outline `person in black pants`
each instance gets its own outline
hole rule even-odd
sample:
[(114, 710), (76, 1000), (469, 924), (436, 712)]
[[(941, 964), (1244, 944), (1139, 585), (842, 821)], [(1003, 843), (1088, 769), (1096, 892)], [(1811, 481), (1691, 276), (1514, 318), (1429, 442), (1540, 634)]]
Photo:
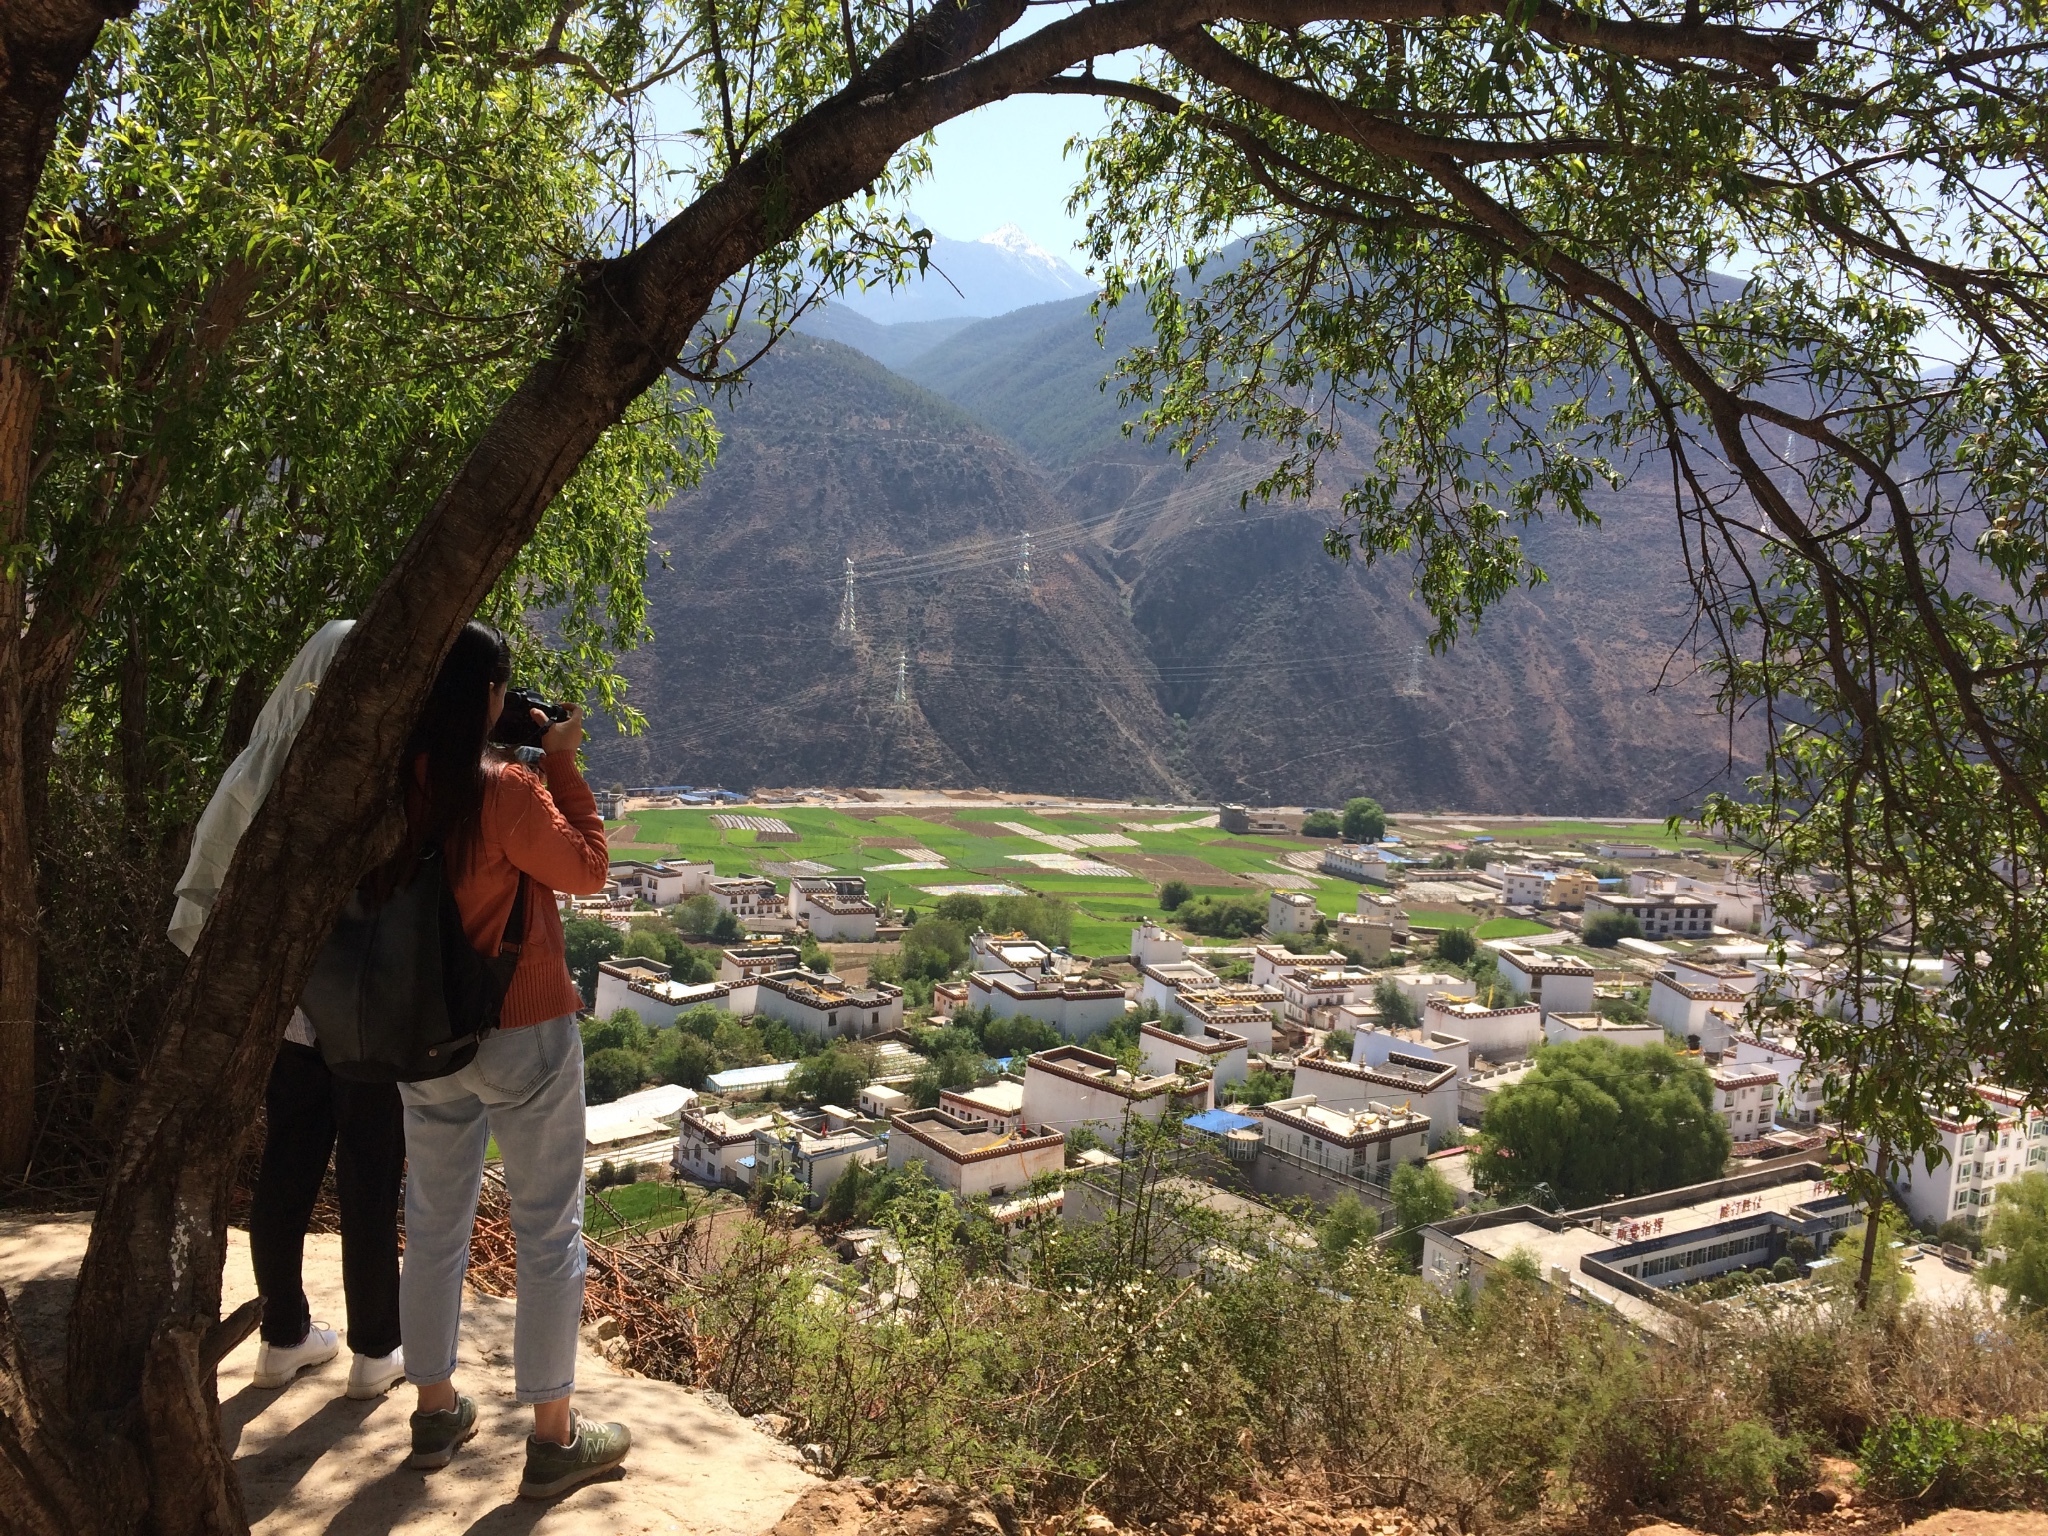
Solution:
[[(254, 1269), (264, 1307), (255, 1379), (259, 1387), (283, 1387), (301, 1370), (332, 1360), (340, 1345), (334, 1330), (313, 1324), (302, 1285), (304, 1235), (330, 1159), (334, 1155), (341, 1216), (344, 1281), (353, 1361), (347, 1395), (374, 1398), (404, 1377), (398, 1307), (398, 1204), (404, 1166), (403, 1112), (396, 1086), (357, 1084), (334, 1079), (317, 1050), (316, 1036), (303, 1011), (295, 1010), (272, 1070), (267, 1090), (268, 1130), (250, 1222)], [(327, 670), (353, 629), (353, 620), (334, 620), (323, 625), (301, 648), (259, 713), (247, 742), (227, 768), (197, 823), (166, 936), (188, 956), (198, 942), (240, 840), (282, 769)]]
[[(280, 1045), (266, 1091), (268, 1130), (250, 1216), (252, 1261), (263, 1306), (255, 1385), (281, 1388), (300, 1371), (333, 1358), (340, 1344), (333, 1330), (314, 1324), (302, 1283), (304, 1237), (332, 1153), (342, 1227), (343, 1278), (352, 1362), (347, 1389), (349, 1398), (374, 1399), (404, 1377), (399, 1318), (398, 1208), (405, 1161), (402, 1107), (396, 1085), (353, 1082), (333, 1077), (316, 1048), (287, 1037)], [(298, 1019), (292, 1034), (304, 1032)]]

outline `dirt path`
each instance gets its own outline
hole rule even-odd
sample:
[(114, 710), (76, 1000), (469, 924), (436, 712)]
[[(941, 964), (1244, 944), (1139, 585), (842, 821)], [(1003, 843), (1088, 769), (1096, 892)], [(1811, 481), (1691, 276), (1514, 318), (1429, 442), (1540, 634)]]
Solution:
[[(578, 1371), (578, 1406), (594, 1417), (622, 1420), (633, 1429), (635, 1448), (623, 1472), (543, 1505), (515, 1498), (531, 1415), (514, 1401), (512, 1372), (513, 1302), (471, 1295), (467, 1301), (457, 1382), (479, 1404), (482, 1430), (448, 1468), (432, 1475), (404, 1470), (412, 1392), (402, 1387), (375, 1403), (349, 1402), (343, 1395), (348, 1353), (280, 1391), (259, 1391), (249, 1383), (257, 1346), (253, 1337), (227, 1358), (218, 1375), (224, 1430), (234, 1454), (249, 1515), (258, 1536), (381, 1536), (384, 1532), (481, 1533), (687, 1533), (691, 1536), (757, 1536), (768, 1531), (817, 1480), (801, 1470), (795, 1451), (701, 1393), (616, 1372), (585, 1339)], [(34, 1351), (49, 1368), (61, 1361), (63, 1320), (90, 1223), (81, 1218), (0, 1219), (0, 1279)], [(342, 1323), (339, 1237), (314, 1234), (307, 1242), (307, 1287), (316, 1318)], [(232, 1231), (225, 1277), (226, 1309), (253, 1295), (245, 1232)]]

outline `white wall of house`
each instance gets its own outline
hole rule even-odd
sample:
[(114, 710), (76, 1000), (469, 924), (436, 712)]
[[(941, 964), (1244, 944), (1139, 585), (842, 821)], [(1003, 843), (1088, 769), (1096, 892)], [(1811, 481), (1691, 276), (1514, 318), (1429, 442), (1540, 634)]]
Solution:
[(1142, 967), (1138, 1001), (1155, 1003), (1163, 1012), (1179, 1011), (1179, 994), (1183, 989), (1208, 990), (1222, 986), (1220, 977), (1197, 962), (1183, 960)]
[(1266, 929), (1271, 934), (1307, 933), (1313, 931), (1319, 914), (1313, 897), (1300, 892), (1276, 891), (1269, 893)]
[(1372, 1066), (1385, 1062), (1390, 1053), (1424, 1057), (1454, 1067), (1461, 1076), (1470, 1068), (1471, 1044), (1465, 1038), (1417, 1030), (1413, 1037), (1374, 1028), (1355, 1029), (1351, 1059), (1354, 1064)]
[(1243, 1081), (1248, 1075), (1248, 1044), (1242, 1037), (1224, 1034), (1196, 1025), (1186, 1034), (1177, 1034), (1166, 1028), (1147, 1024), (1141, 1027), (1140, 1048), (1146, 1072), (1159, 1075), (1175, 1073), (1182, 1064), (1211, 1067), (1217, 1085)]
[(1500, 1009), (1486, 1009), (1474, 1003), (1451, 1002), (1433, 996), (1424, 1006), (1423, 1027), (1431, 1032), (1458, 1036), (1468, 1040), (1472, 1054), (1498, 1063), (1527, 1057), (1543, 1039), (1541, 1010), (1534, 1004)]
[(1595, 973), (1592, 966), (1538, 951), (1503, 948), (1496, 952), (1500, 976), (1545, 1012), (1584, 1013), (1594, 1008)]
[(814, 902), (807, 904), (807, 923), (813, 938), (821, 942), (869, 943), (875, 940), (879, 923), (879, 911), (870, 903), (848, 904), (840, 910), (828, 910)]
[(1058, 978), (1023, 976), (1016, 972), (972, 972), (966, 977), (970, 1005), (989, 1008), (999, 1017), (1032, 1017), (1055, 1027), (1067, 1040), (1084, 1041), (1123, 1016), (1127, 1009), (1121, 990), (1110, 988), (1068, 986)]
[(1296, 1095), (1312, 1095), (1321, 1103), (1332, 1108), (1361, 1109), (1374, 1102), (1408, 1106), (1411, 1111), (1429, 1117), (1429, 1145), (1454, 1144), (1461, 1139), (1459, 1115), (1459, 1072), (1454, 1071), (1438, 1085), (1425, 1091), (1388, 1083), (1376, 1083), (1331, 1069), (1315, 1057), (1297, 1063), (1293, 1087)]
[(1732, 1033), (1728, 1017), (1715, 1009), (1737, 1010), (1743, 999), (1729, 986), (1694, 986), (1663, 970), (1652, 977), (1648, 1001), (1648, 1014), (1682, 1045), (1696, 1037), (1701, 1050), (1717, 1054), (1727, 1051)]
[(917, 1139), (913, 1123), (898, 1122), (891, 1127), (888, 1158), (890, 1169), (900, 1169), (914, 1162), (922, 1165), (931, 1179), (963, 1200), (986, 1196), (994, 1199), (1020, 1192), (1039, 1176), (1060, 1171), (1065, 1166), (1064, 1139), (1028, 1136), (995, 1153), (956, 1159), (944, 1146)]
[(1186, 959), (1186, 944), (1179, 936), (1148, 920), (1133, 928), (1131, 953), (1134, 961), (1140, 966), (1180, 963)]
[(1121, 1134), (1127, 1111), (1134, 1117), (1157, 1121), (1176, 1101), (1194, 1112), (1214, 1106), (1213, 1084), (1202, 1084), (1180, 1098), (1163, 1091), (1133, 1099), (1100, 1084), (1078, 1081), (1042, 1068), (1035, 1057), (1028, 1061), (1025, 1076), (1024, 1120), (1030, 1125), (1066, 1133), (1085, 1126), (1112, 1142)]

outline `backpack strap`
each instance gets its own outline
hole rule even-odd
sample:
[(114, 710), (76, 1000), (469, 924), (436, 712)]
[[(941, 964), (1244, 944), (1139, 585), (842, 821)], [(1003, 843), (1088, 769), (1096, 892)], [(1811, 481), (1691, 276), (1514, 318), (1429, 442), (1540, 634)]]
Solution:
[(517, 881), (515, 900), (502, 933), (499, 948), (500, 954), (521, 955), (527, 933), (526, 911), (527, 879), (523, 872), (516, 871)]

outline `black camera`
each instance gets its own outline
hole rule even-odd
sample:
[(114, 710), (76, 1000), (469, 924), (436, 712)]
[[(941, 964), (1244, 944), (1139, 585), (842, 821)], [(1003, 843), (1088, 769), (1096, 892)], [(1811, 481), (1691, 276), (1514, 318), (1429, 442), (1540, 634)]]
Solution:
[(545, 727), (532, 718), (532, 711), (539, 710), (550, 723), (558, 723), (570, 717), (567, 705), (550, 703), (539, 694), (523, 689), (512, 689), (507, 692), (502, 710), (489, 738), (495, 743), (513, 747), (540, 747)]

